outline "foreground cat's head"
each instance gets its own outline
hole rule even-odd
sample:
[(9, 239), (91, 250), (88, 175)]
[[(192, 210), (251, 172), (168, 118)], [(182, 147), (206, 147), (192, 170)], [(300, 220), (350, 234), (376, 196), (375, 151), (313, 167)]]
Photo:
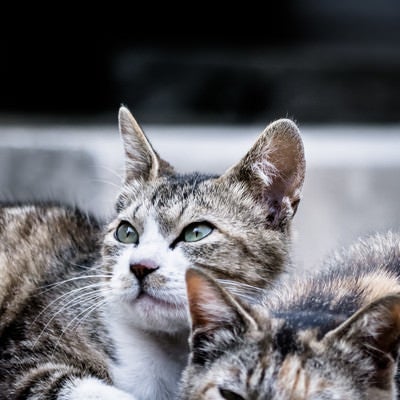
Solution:
[(203, 268), (224, 282), (233, 292), (243, 295), (254, 295), (254, 287), (265, 287), (282, 271), (287, 260), (290, 222), (296, 211), (299, 202), (305, 171), (303, 145), (296, 125), (288, 120), (278, 120), (267, 127), (244, 157), (221, 176), (210, 176), (197, 173), (182, 175), (175, 172), (173, 168), (156, 153), (140, 127), (126, 108), (122, 107), (119, 114), (120, 131), (125, 151), (125, 181), (116, 206), (118, 215), (109, 225), (103, 248), (104, 267), (111, 274), (109, 302), (123, 318), (142, 328), (166, 331), (180, 330), (183, 326), (188, 328), (185, 272), (188, 267)]
[[(199, 271), (188, 269), (186, 279), (192, 324), (191, 355), (189, 364), (183, 375), (181, 400), (385, 400), (396, 400), (395, 375), (400, 339), (400, 295), (386, 296), (364, 308), (323, 335), (318, 329), (292, 328), (281, 319), (272, 317), (273, 313), (260, 306), (244, 306), (230, 295), (210, 277)], [(306, 319), (311, 317), (304, 315), (299, 317)]]

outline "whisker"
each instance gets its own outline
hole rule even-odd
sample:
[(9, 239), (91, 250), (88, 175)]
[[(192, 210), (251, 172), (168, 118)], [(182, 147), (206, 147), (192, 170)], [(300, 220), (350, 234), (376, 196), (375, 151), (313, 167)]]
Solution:
[(95, 283), (81, 287), (73, 289), (65, 293), (64, 293), (55, 299), (50, 302), (39, 314), (33, 322), (34, 323), (37, 319), (39, 317), (49, 308), (55, 303), (58, 301), (60, 301), (65, 297), (67, 298), (73, 295), (77, 292), (82, 291), (88, 289), (104, 286), (107, 286), (107, 282), (97, 282), (99, 283)]
[[(87, 319), (92, 312), (101, 307), (107, 303), (107, 300), (103, 298), (103, 300), (99, 302), (94, 304), (87, 309), (82, 312), (71, 321), (71, 323), (76, 319), (78, 319), (77, 323), (72, 326), (71, 328), (77, 329), (80, 324), (86, 319)], [(82, 318), (78, 318), (83, 314), (84, 314)], [(68, 329), (68, 325), (67, 328), (65, 329)]]
[(241, 282), (231, 280), (227, 279), (217, 279), (218, 283), (222, 284), (220, 285), (232, 286), (230, 287), (244, 288), (244, 289), (253, 291), (264, 292), (265, 289), (260, 287)]
[(257, 301), (262, 297), (265, 292), (265, 289), (255, 286), (240, 282), (224, 279), (218, 279), (217, 281), (223, 286), (232, 294), (238, 297), (247, 302), (253, 303)]
[[(97, 303), (93, 304), (73, 318), (63, 330), (59, 336), (57, 341), (54, 347), (54, 351), (55, 351), (59, 344), (62, 338), (68, 329), (73, 328), (77, 329), (77, 328), (83, 321), (85, 319), (93, 312), (101, 307), (108, 302), (104, 298), (103, 300)], [(74, 324), (74, 322), (74, 321), (78, 319), (78, 323)], [(97, 298), (95, 296), (95, 298), (93, 300)], [(81, 318), (79, 317), (84, 316)]]
[(121, 187), (121, 185), (119, 185), (114, 182), (103, 179), (92, 179), (91, 182), (96, 183), (106, 184), (118, 189), (119, 191)]
[(110, 173), (116, 177), (117, 177), (122, 183), (124, 179), (123, 175), (118, 174), (116, 171), (109, 167), (105, 165), (100, 165), (99, 167)]
[[(53, 304), (66, 298), (67, 301), (58, 309), (46, 323), (42, 329), (34, 344), (35, 347), (36, 345), (47, 328), (56, 317), (62, 312), (70, 307), (74, 306), (80, 303), (84, 300), (90, 300), (93, 296), (94, 298), (100, 294), (112, 290), (103, 283), (101, 284), (94, 284), (81, 288), (75, 289), (58, 297), (46, 306), (33, 321), (32, 325), (37, 321), (39, 317), (45, 313)], [(75, 297), (75, 295), (72, 299), (68, 300), (68, 298), (75, 294), (76, 291), (80, 290), (84, 290), (91, 289), (102, 285), (104, 285), (104, 287), (100, 289), (96, 289), (95, 291), (91, 290), (87, 292), (82, 293)]]
[(112, 274), (97, 274), (95, 275), (91, 275), (79, 276), (67, 279), (68, 280), (61, 281), (47, 285), (45, 285), (38, 288), (43, 289), (47, 289), (44, 291), (39, 293), (42, 294), (47, 292), (47, 291), (59, 286), (67, 283), (70, 282), (83, 279), (98, 278), (107, 278), (112, 277)]

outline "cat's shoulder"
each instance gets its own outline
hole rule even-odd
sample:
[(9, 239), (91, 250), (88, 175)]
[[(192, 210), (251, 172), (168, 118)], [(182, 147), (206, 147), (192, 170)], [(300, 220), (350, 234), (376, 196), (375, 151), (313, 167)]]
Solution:
[(389, 271), (400, 273), (400, 232), (391, 231), (381, 233), (377, 233), (361, 237), (354, 242), (350, 246), (337, 250), (325, 260), (324, 267), (336, 271), (340, 274), (353, 275), (364, 274), (383, 269)]
[(268, 307), (279, 310), (309, 312), (313, 310), (320, 314), (324, 311), (329, 315), (334, 311), (340, 314), (349, 315), (369, 303), (383, 296), (400, 291), (400, 233), (392, 231), (362, 236), (346, 247), (339, 248), (331, 254), (318, 266), (317, 270), (304, 277), (301, 275), (290, 277), (278, 283), (274, 291), (266, 293), (262, 303)]
[(0, 237), (11, 237), (15, 236), (24, 238), (34, 233), (36, 237), (41, 234), (52, 233), (63, 233), (75, 231), (79, 234), (79, 232), (86, 233), (89, 231), (94, 232), (101, 229), (102, 223), (99, 219), (77, 208), (66, 205), (55, 203), (0, 203)]
[(76, 208), (59, 204), (46, 203), (30, 204), (4, 204), (0, 205), (0, 258), (6, 259), (7, 269), (13, 266), (30, 264), (38, 266), (41, 259), (41, 264), (46, 264), (46, 260), (65, 258), (69, 254), (77, 255), (81, 253), (89, 254), (100, 249), (100, 240), (103, 224), (96, 218)]
[(0, 307), (7, 293), (21, 293), (21, 296), (27, 296), (36, 290), (36, 286), (42, 282), (63, 279), (83, 265), (87, 268), (94, 263), (100, 253), (102, 225), (97, 219), (75, 208), (56, 204), (4, 204), (0, 204)]

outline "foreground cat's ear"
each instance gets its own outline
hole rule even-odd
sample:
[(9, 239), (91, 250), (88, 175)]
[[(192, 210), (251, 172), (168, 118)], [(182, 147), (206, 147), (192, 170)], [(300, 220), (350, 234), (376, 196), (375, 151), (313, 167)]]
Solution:
[(119, 114), (119, 129), (123, 142), (125, 153), (125, 181), (129, 182), (133, 180), (142, 180), (146, 181), (153, 180), (160, 176), (173, 173), (173, 168), (166, 162), (159, 157), (152, 147), (149, 141), (141, 128), (132, 115), (126, 107), (120, 107)]
[[(392, 384), (396, 364), (400, 348), (400, 294), (396, 294), (383, 297), (360, 310), (334, 330), (326, 334), (322, 341), (329, 347), (340, 345), (340, 349), (347, 349), (347, 354), (355, 363), (357, 358), (361, 361), (359, 367), (374, 371), (372, 379), (373, 385), (377, 387), (383, 387)], [(372, 365), (363, 365), (363, 363), (372, 363)]]
[(231, 342), (235, 340), (239, 334), (258, 329), (257, 323), (245, 308), (224, 290), (215, 280), (206, 274), (196, 269), (188, 269), (186, 272), (186, 280), (188, 300), (192, 327), (191, 343), (193, 358), (193, 362), (200, 363), (218, 356), (226, 347)]
[(251, 149), (240, 162), (228, 170), (223, 176), (235, 179), (248, 184), (250, 189), (259, 201), (266, 205), (268, 213), (268, 219), (272, 225), (277, 225), (293, 217), (297, 209), (305, 176), (305, 160), (303, 144), (299, 131), (295, 123), (288, 119), (280, 119), (267, 126)]

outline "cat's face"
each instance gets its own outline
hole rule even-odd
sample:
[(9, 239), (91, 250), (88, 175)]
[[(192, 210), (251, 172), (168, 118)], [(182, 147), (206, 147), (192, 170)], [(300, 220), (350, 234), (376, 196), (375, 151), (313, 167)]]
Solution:
[(256, 305), (246, 310), (211, 279), (197, 271), (189, 270), (188, 291), (193, 327), (191, 342), (192, 351), (189, 365), (184, 373), (181, 400), (383, 400), (396, 399), (395, 376), (400, 332), (400, 296), (388, 296), (367, 307), (320, 338), (317, 330), (291, 330), (283, 320), (270, 317), (266, 309)]
[(109, 284), (112, 290), (107, 293), (115, 312), (123, 315), (124, 319), (142, 328), (172, 332), (188, 327), (185, 270), (194, 266), (208, 270), (234, 292), (243, 296), (253, 296), (256, 291), (253, 287), (265, 287), (281, 272), (286, 261), (289, 230), (289, 222), (296, 209), (304, 176), (304, 157), (300, 138), (293, 123), (284, 121), (264, 132), (246, 157), (220, 177), (196, 174), (184, 175), (175, 174), (168, 164), (159, 158), (127, 110), (120, 112), (120, 124), (126, 152), (126, 181), (117, 204), (118, 217), (109, 225), (103, 248), (104, 267), (112, 274)]

